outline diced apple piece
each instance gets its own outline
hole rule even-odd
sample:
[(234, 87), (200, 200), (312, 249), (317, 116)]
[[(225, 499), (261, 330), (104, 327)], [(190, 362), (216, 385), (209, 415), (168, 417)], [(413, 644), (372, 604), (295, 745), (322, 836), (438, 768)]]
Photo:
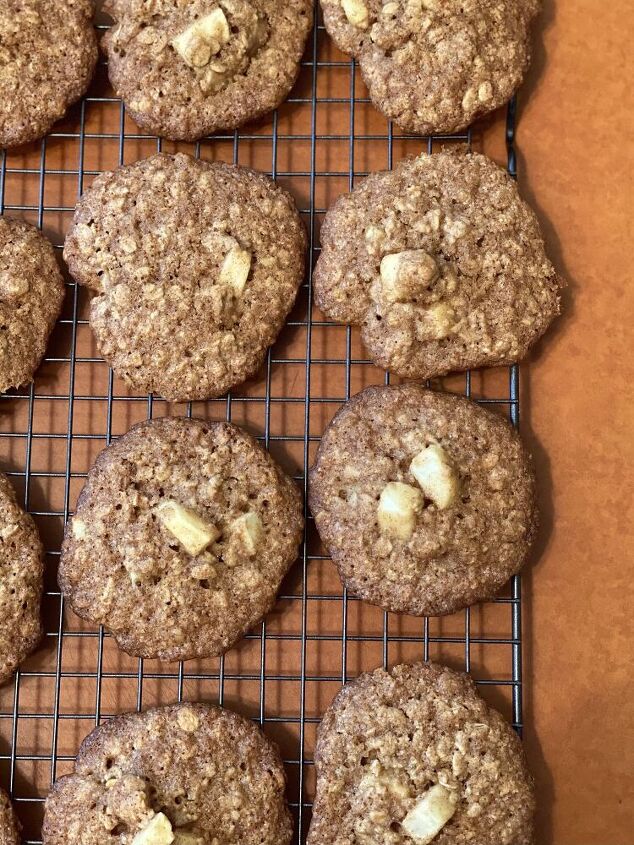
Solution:
[(230, 249), (224, 260), (220, 270), (219, 280), (221, 284), (231, 286), (237, 294), (241, 294), (244, 290), (250, 272), (252, 260), (250, 252), (237, 245)]
[(369, 24), (369, 11), (363, 0), (342, 0), (342, 5), (344, 13), (349, 22), (354, 26), (361, 29), (366, 29)]
[(188, 65), (193, 68), (201, 68), (206, 66), (214, 55), (218, 53), (222, 46), (228, 42), (231, 34), (227, 19), (222, 9), (218, 8), (204, 17), (195, 21), (181, 33), (173, 39), (171, 43), (174, 48)]
[(222, 45), (226, 44), (230, 39), (231, 34), (230, 27), (224, 12), (221, 8), (216, 8), (207, 15), (199, 19), (194, 25), (196, 33), (208, 41), (215, 41)]
[(459, 480), (458, 475), (444, 449), (439, 444), (431, 444), (415, 456), (410, 465), (410, 471), (422, 489), (426, 497), (432, 500), (440, 510), (448, 508), (457, 500), (459, 493)]
[(210, 62), (212, 54), (212, 50), (209, 43), (192, 31), (187, 31), (173, 40), (173, 45), (177, 51), (188, 65), (193, 68), (203, 68)]
[(154, 511), (162, 524), (181, 544), (191, 556), (197, 556), (219, 537), (220, 533), (216, 527), (202, 519), (196, 512), (173, 500), (168, 499), (157, 505)]
[(254, 512), (249, 512), (237, 518), (232, 524), (232, 533), (239, 538), (248, 554), (251, 555), (255, 553), (264, 535), (264, 528), (260, 516)]
[(383, 295), (389, 302), (403, 302), (412, 300), (439, 277), (439, 269), (437, 263), (433, 257), (423, 250), (407, 250), (399, 253), (388, 254), (381, 260), (380, 272)]
[(449, 790), (440, 784), (436, 784), (429, 789), (419, 800), (406, 816), (401, 824), (403, 828), (415, 841), (419, 845), (429, 845), (453, 816), (457, 806), (457, 797)]
[(172, 845), (175, 839), (170, 820), (161, 812), (153, 816), (147, 825), (135, 835), (132, 841), (132, 845)]
[(378, 506), (378, 520), (380, 529), (389, 534), (403, 540), (409, 540), (414, 530), (417, 515), (420, 511), (423, 503), (423, 497), (420, 491), (410, 485), (399, 482), (389, 482), (382, 491)]

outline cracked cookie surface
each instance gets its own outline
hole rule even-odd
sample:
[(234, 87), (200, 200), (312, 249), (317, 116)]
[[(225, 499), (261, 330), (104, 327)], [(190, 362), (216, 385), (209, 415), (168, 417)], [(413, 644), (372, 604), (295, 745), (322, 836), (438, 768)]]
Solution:
[(8, 795), (0, 788), (0, 845), (20, 845), (20, 832), (21, 828), (13, 809)]
[(257, 373), (294, 303), (305, 270), (306, 234), (292, 197), (263, 174), (237, 166), (199, 161), (182, 153), (175, 156), (160, 154), (98, 177), (79, 201), (63, 252), (72, 276), (98, 293), (91, 303), (90, 320), (102, 356), (134, 390), (160, 393), (171, 402), (218, 397)]
[(96, 35), (92, 24), (93, 6), (91, 0), (4, 0), (0, 6), (0, 147), (12, 147), (41, 138), (57, 120), (63, 117), (67, 109), (85, 93), (92, 78), (98, 55)]
[(559, 313), (561, 282), (547, 256), (536, 215), (520, 197), (515, 182), (489, 158), (460, 148), (404, 160), (394, 170), (372, 174), (350, 193), (341, 197), (327, 214), (321, 232), (322, 251), (314, 273), (315, 300), (330, 318), (361, 326), (362, 338), (375, 364), (409, 378), (430, 378), (456, 370), (513, 363), (523, 358)]
[(122, 97), (134, 120), (146, 131), (173, 139), (193, 141), (219, 130), (231, 130), (276, 108), (290, 93), (299, 72), (300, 62), (313, 21), (313, 0), (216, 0), (191, 0), (186, 3), (175, 0), (108, 0), (105, 8), (116, 22), (104, 37), (103, 44), (108, 56), (110, 79), (118, 95)]
[(537, 0), (381, 0), (321, 0), (326, 28), (338, 47), (359, 60), (361, 71), (375, 106), (404, 130), (422, 134), (446, 134), (464, 129), (478, 117), (494, 110), (508, 101), (519, 86), (530, 61), (530, 25), (542, 4)]
[[(373, 671), (346, 685), (331, 704), (320, 726), (315, 757), (317, 787), (308, 845), (357, 845), (361, 843), (389, 845), (410, 845), (417, 841), (439, 845), (532, 845), (533, 837), (534, 789), (519, 738), (501, 715), (486, 704), (469, 677), (440, 665), (420, 663)], [(452, 804), (452, 815), (432, 838), (413, 838), (406, 832), (415, 807), (431, 790), (444, 792)]]
[(65, 291), (63, 278), (55, 257), (53, 246), (36, 228), (21, 220), (0, 217), (0, 392), (19, 387), (31, 381), (44, 355), (47, 343), (61, 309)]
[(78, 615), (111, 631), (121, 648), (132, 655), (177, 660), (218, 655), (226, 651), (272, 608), (283, 577), (297, 556), (303, 528), (302, 505), (298, 488), (249, 434), (230, 424), (174, 417), (140, 423), (99, 455), (78, 501), (76, 512), (66, 529), (59, 572), (60, 586)]
[(493, 596), (524, 564), (537, 528), (535, 485), (531, 461), (519, 437), (506, 420), (460, 396), (433, 392), (413, 383), (395, 387), (370, 387), (355, 396), (341, 409), (325, 431), (310, 475), (309, 502), (320, 537), (350, 592), (389, 611), (420, 615), (444, 615)]
[(24, 512), (17, 502), (15, 491), (6, 476), (0, 472), (0, 612), (2, 620), (0, 631), (0, 684), (8, 680), (22, 662), (36, 647), (41, 637), (40, 605), (43, 587), (44, 553), (37, 529), (32, 517)]
[(57, 781), (46, 802), (43, 837), (45, 845), (251, 845), (288, 845), (292, 834), (292, 823), (285, 799), (285, 774), (277, 747), (250, 721), (226, 709), (197, 703), (187, 703), (119, 716), (95, 729), (83, 742), (75, 762), (74, 773)]

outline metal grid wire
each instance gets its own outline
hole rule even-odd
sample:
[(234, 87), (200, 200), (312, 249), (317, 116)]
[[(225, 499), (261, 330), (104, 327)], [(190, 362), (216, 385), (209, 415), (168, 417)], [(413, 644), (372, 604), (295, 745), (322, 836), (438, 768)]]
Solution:
[[(312, 755), (315, 725), (338, 687), (361, 669), (391, 663), (399, 656), (427, 659), (448, 648), (456, 664), (471, 672), (474, 649), (503, 648), (497, 672), (474, 671), (481, 688), (506, 691), (513, 724), (520, 732), (522, 723), (521, 617), (520, 578), (514, 578), (506, 595), (491, 603), (498, 614), (491, 634), (479, 609), (466, 610), (458, 625), (445, 627), (428, 618), (404, 625), (394, 616), (365, 607), (332, 580), (310, 580), (329, 561), (314, 541), (312, 520), (306, 507), (307, 530), (293, 577), (282, 587), (280, 619), (264, 621), (243, 645), (249, 655), (239, 662), (228, 655), (216, 661), (175, 665), (124, 659), (105, 632), (84, 627), (66, 608), (54, 581), (62, 525), (68, 518), (94, 452), (115, 438), (121, 409), (134, 406), (134, 419), (168, 411), (160, 398), (118, 395), (119, 386), (100, 358), (77, 344), (80, 334), (90, 332), (82, 315), (82, 291), (69, 280), (66, 309), (57, 328), (63, 350), (45, 358), (44, 370), (61, 370), (64, 382), (37, 379), (30, 387), (0, 397), (2, 465), (24, 493), (24, 507), (34, 515), (46, 541), (49, 572), (44, 602), (45, 631), (44, 653), (29, 660), (0, 699), (0, 762), (3, 785), (9, 789), (25, 827), (26, 842), (39, 843), (42, 803), (51, 782), (69, 769), (80, 740), (97, 724), (120, 710), (194, 697), (229, 704), (249, 714), (280, 742), (287, 767), (291, 805), (296, 817), (295, 843), (305, 842), (314, 785)], [(311, 271), (286, 331), (296, 333), (289, 352), (278, 343), (268, 355), (259, 395), (238, 392), (220, 401), (186, 406), (186, 414), (240, 420), (254, 407), (261, 439), (268, 448), (292, 449), (296, 478), (306, 495), (308, 469), (320, 434), (313, 423), (325, 407), (325, 422), (357, 389), (358, 371), (371, 373), (368, 384), (383, 377), (357, 349), (354, 332), (313, 313)], [(396, 143), (409, 142), (409, 150), (431, 149), (435, 140), (396, 135), (391, 125), (382, 131), (359, 132), (359, 109), (372, 109), (360, 91), (355, 62), (319, 58), (321, 46), (327, 40), (316, 11), (316, 25), (302, 70), (307, 94), (290, 97), (289, 108), (308, 111), (309, 132), (284, 131), (278, 112), (266, 121), (264, 132), (221, 135), (206, 143), (232, 144), (232, 161), (239, 163), (242, 145), (250, 141), (271, 145), (270, 174), (281, 181), (299, 177), (307, 181), (307, 203), (300, 209), (308, 226), (312, 264), (319, 252), (317, 228), (326, 210), (316, 191), (322, 180), (339, 179), (345, 191), (366, 173), (357, 166), (357, 144), (362, 141), (383, 152), (384, 166), (392, 166)], [(164, 144), (141, 134), (127, 121), (123, 105), (112, 96), (87, 96), (77, 107), (76, 127), (51, 133), (39, 146), (39, 162), (15, 160), (5, 152), (0, 159), (0, 212), (30, 217), (45, 229), (49, 214), (67, 222), (78, 195), (98, 170), (87, 163), (86, 144), (118, 144), (118, 163), (124, 163), (127, 144), (154, 141), (159, 151)], [(481, 402), (506, 407), (515, 426), (519, 422), (518, 368), (510, 367), (494, 395), (477, 396)], [(309, 167), (283, 169), (277, 160), (281, 144), (306, 144)], [(347, 146), (347, 168), (320, 167), (319, 146), (334, 141)], [(314, 395), (315, 374), (336, 366), (342, 373), (341, 388)], [(47, 199), (47, 181), (57, 177), (75, 180), (74, 196), (61, 202)], [(75, 144), (77, 167), (49, 165), (51, 145)], [(90, 111), (117, 108), (118, 125), (95, 132), (88, 123)], [(335, 107), (347, 122), (339, 132), (320, 132), (318, 111)], [(323, 75), (336, 72), (344, 80), (347, 96), (322, 96), (318, 83)], [(508, 108), (506, 138), (509, 171), (515, 176), (514, 132), (515, 103)], [(290, 408), (300, 426), (292, 431), (272, 423), (277, 408)], [(277, 369), (292, 367), (296, 376), (288, 392), (273, 387)], [(37, 186), (34, 200), (9, 189), (30, 178)], [(78, 390), (82, 371), (107, 373), (104, 379)], [(315, 339), (338, 331), (341, 343), (323, 347)], [(471, 143), (471, 132), (441, 140)], [(463, 380), (463, 393), (473, 395), (471, 373)], [(75, 455), (87, 449), (85, 465), (76, 466)], [(363, 613), (374, 613), (370, 625), (362, 625)], [(50, 427), (40, 421), (40, 409), (45, 408)], [(48, 450), (48, 466), (39, 457), (43, 448)], [(320, 376), (329, 388), (338, 380)], [(61, 250), (63, 224), (55, 240)], [(242, 692), (250, 703), (242, 707)], [(51, 493), (52, 504), (40, 488)]]

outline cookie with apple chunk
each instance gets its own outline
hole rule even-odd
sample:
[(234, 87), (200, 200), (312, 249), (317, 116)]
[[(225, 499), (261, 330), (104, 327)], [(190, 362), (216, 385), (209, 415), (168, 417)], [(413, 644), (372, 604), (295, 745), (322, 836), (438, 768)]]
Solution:
[(317, 785), (308, 845), (348, 845), (352, 843), (396, 845), (533, 845), (534, 788), (519, 738), (505, 719), (481, 698), (471, 678), (441, 665), (416, 663), (366, 673), (342, 689), (327, 711), (320, 726), (315, 757)]
[(431, 391), (415, 384), (368, 388), (351, 399), (337, 414), (324, 433), (310, 477), (309, 502), (321, 539), (338, 568), (343, 582), (353, 594), (391, 611), (419, 615), (444, 615), (494, 596), (526, 561), (536, 530), (535, 483), (531, 460), (516, 431), (504, 418), (463, 397)]

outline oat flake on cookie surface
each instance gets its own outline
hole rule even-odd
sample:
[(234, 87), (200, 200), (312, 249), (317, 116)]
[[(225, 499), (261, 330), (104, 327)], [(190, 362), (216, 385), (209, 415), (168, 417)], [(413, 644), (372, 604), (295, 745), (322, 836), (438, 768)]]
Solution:
[(345, 404), (325, 430), (309, 480), (309, 503), (320, 536), (347, 587), (354, 594), (389, 611), (431, 616), (447, 614), (495, 595), (527, 559), (537, 528), (534, 475), (531, 460), (516, 431), (500, 416), (463, 397), (435, 392), (412, 383), (399, 386), (368, 387)]
[(291, 310), (305, 270), (306, 234), (293, 199), (267, 176), (239, 166), (204, 162), (183, 154), (173, 156), (160, 154), (99, 176), (79, 201), (63, 252), (73, 277), (97, 293), (91, 304), (90, 320), (101, 354), (130, 387), (141, 392), (154, 392), (173, 402), (217, 397), (256, 374)]
[(104, 8), (116, 21), (102, 41), (108, 57), (110, 78), (117, 95), (121, 96), (134, 120), (146, 131), (176, 140), (195, 140), (220, 130), (232, 130), (275, 109), (289, 94), (299, 73), (300, 62), (313, 21), (313, 0), (131, 0), (108, 0)]
[(64, 116), (67, 109), (85, 93), (92, 78), (98, 57), (97, 40), (92, 21), (94, 10), (92, 0), (1, 0), (0, 5), (0, 148), (17, 146), (43, 137), (55, 122)]
[(534, 788), (519, 738), (504, 718), (481, 698), (471, 678), (441, 665), (416, 663), (366, 673), (344, 687), (327, 710), (319, 730), (315, 756), (317, 785), (308, 845), (525, 845), (533, 844)]
[(293, 824), (285, 801), (286, 780), (278, 749), (251, 721), (227, 709), (199, 703), (184, 703), (115, 717), (94, 730), (81, 745), (72, 774), (58, 780), (46, 801), (43, 834), (44, 845), (289, 845)]
[(561, 281), (548, 259), (536, 215), (520, 197), (515, 181), (491, 160), (461, 147), (402, 161), (392, 170), (370, 175), (349, 194), (341, 196), (327, 214), (321, 232), (322, 251), (314, 273), (315, 301), (329, 318), (361, 326), (362, 339), (375, 364), (409, 378), (430, 378), (456, 370), (513, 363), (523, 358), (559, 313)]
[(338, 47), (359, 60), (361, 71), (375, 106), (406, 131), (424, 134), (446, 134), (464, 129), (475, 119), (505, 104), (519, 87), (530, 61), (530, 24), (542, 6), (540, 0), (321, 0), (326, 28)]
[(273, 606), (282, 580), (296, 557), (304, 526), (300, 491), (252, 436), (232, 424), (176, 417), (162, 418), (138, 424), (99, 455), (79, 499), (75, 515), (67, 524), (59, 570), (59, 585), (76, 613), (94, 624), (103, 624), (130, 655), (177, 660), (220, 655), (245, 635)]

